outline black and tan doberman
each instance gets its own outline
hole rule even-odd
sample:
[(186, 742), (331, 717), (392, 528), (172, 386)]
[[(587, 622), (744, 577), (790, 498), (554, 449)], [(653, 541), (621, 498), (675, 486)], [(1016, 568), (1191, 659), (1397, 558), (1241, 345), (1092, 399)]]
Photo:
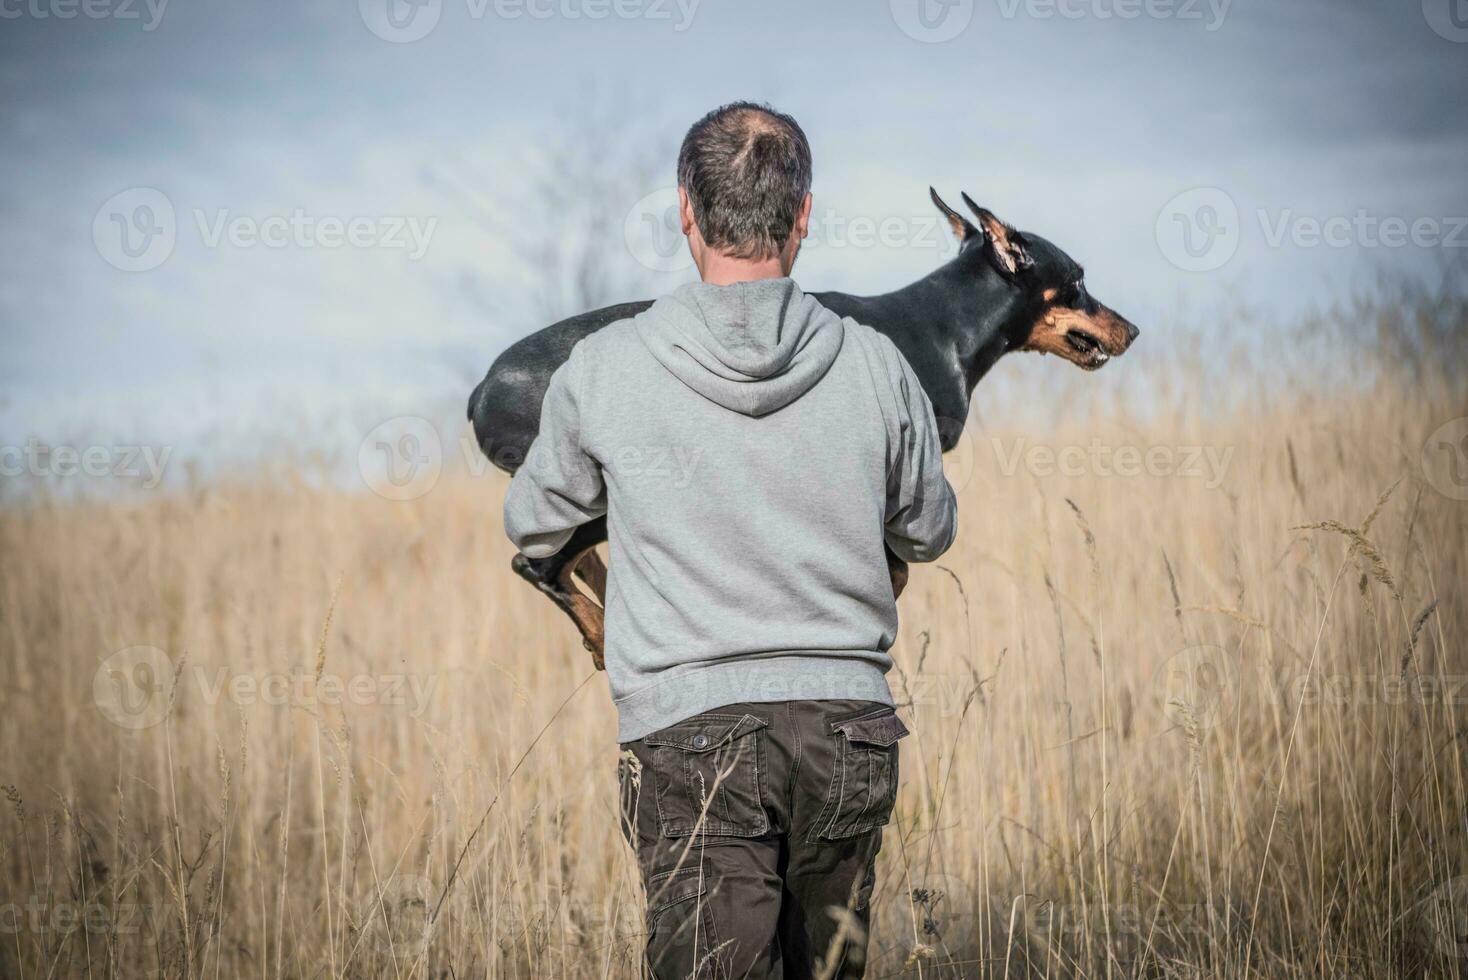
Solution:
[[(868, 297), (832, 292), (810, 294), (826, 308), (885, 333), (908, 360), (932, 402), (946, 452), (959, 441), (975, 385), (1003, 354), (1020, 349), (1054, 354), (1090, 371), (1125, 352), (1139, 332), (1135, 326), (1089, 294), (1081, 267), (1054, 244), (1034, 234), (1016, 231), (963, 195), (978, 224), (949, 208), (931, 188), (931, 196), (960, 241), (958, 256), (929, 275), (895, 292)], [(526, 337), (503, 352), (469, 398), (468, 413), (481, 449), (497, 467), (512, 473), (523, 461), (539, 427), (541, 404), (551, 376), (579, 340), (610, 323), (636, 315), (652, 305), (645, 301), (618, 305), (568, 318)], [(516, 554), (513, 569), (547, 595), (574, 620), (598, 668), (602, 668), (602, 608), (572, 582), (573, 572), (604, 600), (606, 570), (594, 548), (608, 539), (605, 517), (582, 526), (558, 554), (539, 560)], [(906, 581), (906, 566), (888, 552), (894, 590), (899, 594)]]

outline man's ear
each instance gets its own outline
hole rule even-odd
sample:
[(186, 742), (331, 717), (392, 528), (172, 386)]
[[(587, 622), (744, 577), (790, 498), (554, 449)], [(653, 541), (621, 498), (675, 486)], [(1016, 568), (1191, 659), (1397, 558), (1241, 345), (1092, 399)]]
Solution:
[(809, 233), (809, 224), (813, 201), (812, 193), (807, 192), (798, 211), (793, 230), (799, 240), (805, 239)]
[(687, 237), (691, 237), (695, 225), (693, 212), (690, 199), (684, 187), (680, 185), (677, 189), (679, 200), (679, 209), (681, 229), (683, 234)]
[(1033, 265), (1033, 260), (1025, 249), (1018, 233), (988, 210), (977, 205), (966, 193), (961, 193), (962, 199), (979, 220), (985, 239), (985, 250), (1000, 272), (1011, 277)]
[(965, 218), (951, 208), (940, 198), (935, 189), (930, 186), (930, 195), (933, 202), (947, 220), (961, 247), (980, 234), (978, 229)]

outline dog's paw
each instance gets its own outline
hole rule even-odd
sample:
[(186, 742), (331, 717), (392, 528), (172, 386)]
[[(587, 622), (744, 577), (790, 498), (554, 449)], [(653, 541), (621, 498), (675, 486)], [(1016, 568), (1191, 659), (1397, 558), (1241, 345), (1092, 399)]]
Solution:
[(601, 671), (605, 671), (604, 655), (604, 651), (601, 644), (596, 643), (589, 639), (583, 637), (583, 645), (585, 649), (591, 653), (595, 670)]

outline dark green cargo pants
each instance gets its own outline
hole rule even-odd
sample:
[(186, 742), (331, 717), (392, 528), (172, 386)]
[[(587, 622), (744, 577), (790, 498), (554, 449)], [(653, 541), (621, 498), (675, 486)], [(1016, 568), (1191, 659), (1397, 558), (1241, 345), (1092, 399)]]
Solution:
[(619, 770), (623, 832), (636, 851), (647, 895), (647, 966), (656, 978), (753, 977), (860, 977), (864, 969), (875, 859), (894, 804), (898, 781), (898, 740), (908, 732), (891, 707), (872, 702), (823, 700), (735, 704), (711, 710), (622, 746)]

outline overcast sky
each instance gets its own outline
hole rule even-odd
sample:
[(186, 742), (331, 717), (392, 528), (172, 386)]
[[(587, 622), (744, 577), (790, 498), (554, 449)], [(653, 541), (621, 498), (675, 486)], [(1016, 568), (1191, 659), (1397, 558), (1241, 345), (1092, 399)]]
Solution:
[[(127, 438), (180, 444), (337, 424), (346, 404), (385, 415), (463, 398), (463, 383), (543, 317), (541, 248), (585, 235), (586, 196), (595, 194), (616, 225), (596, 232), (608, 280), (649, 296), (687, 278), (686, 265), (636, 235), (659, 216), (681, 130), (711, 106), (737, 98), (768, 100), (798, 117), (814, 145), (817, 232), (796, 273), (805, 287), (885, 292), (927, 272), (953, 254), (925, 196), (931, 183), (956, 203), (961, 189), (1017, 226), (1046, 235), (1087, 267), (1091, 292), (1141, 322), (1151, 343), (1164, 343), (1167, 311), (1220, 309), (1237, 298), (1279, 317), (1367, 286), (1381, 269), (1427, 277), (1468, 250), (1468, 20), (1445, 0), (1232, 0), (269, 0), (0, 0), (0, 222), (0, 317), (6, 337), (0, 371), (0, 439)], [(538, 196), (548, 155), (588, 124), (616, 133), (623, 146), (605, 159), (606, 180), (565, 187), (559, 207)], [(649, 177), (632, 177), (631, 159), (652, 161)]]

